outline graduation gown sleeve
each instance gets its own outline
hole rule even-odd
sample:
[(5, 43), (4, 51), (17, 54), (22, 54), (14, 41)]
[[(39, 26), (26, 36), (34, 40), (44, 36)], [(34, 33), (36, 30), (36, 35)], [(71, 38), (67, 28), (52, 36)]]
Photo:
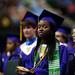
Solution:
[(60, 48), (60, 75), (66, 75), (66, 69), (68, 58), (68, 53), (67, 49), (69, 49), (65, 46), (61, 45)]

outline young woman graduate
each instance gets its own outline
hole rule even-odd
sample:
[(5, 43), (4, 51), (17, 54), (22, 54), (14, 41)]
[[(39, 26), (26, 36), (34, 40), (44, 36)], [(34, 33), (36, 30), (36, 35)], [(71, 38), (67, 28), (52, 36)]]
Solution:
[[(59, 56), (59, 51), (58, 53), (55, 49), (56, 44), (55, 35), (55, 31), (59, 26), (59, 24), (60, 26), (63, 20), (63, 18), (57, 15), (46, 10), (43, 10), (43, 11), (40, 16), (39, 18), (38, 29), (38, 35), (41, 40), (41, 44), (40, 42), (39, 47), (43, 45), (46, 45), (47, 46), (46, 50), (42, 50), (41, 52), (39, 50), (37, 51), (41, 53), (38, 53), (39, 55), (39, 59), (42, 53), (44, 53), (45, 57), (44, 58), (40, 64), (39, 68), (40, 67), (41, 68), (42, 66), (42, 70), (40, 71), (41, 70), (37, 70), (37, 73), (36, 75), (40, 74), (38, 75), (60, 75), (60, 71), (59, 73), (60, 69), (60, 65)], [(46, 53), (47, 50), (47, 55)]]
[(66, 70), (67, 58), (68, 60), (67, 55), (67, 50), (68, 44), (68, 40), (70, 33), (70, 28), (66, 26), (61, 26), (55, 33), (56, 40), (58, 41), (60, 50), (60, 75), (65, 75), (66, 71), (64, 70)]
[(71, 35), (72, 37), (68, 44), (68, 59), (67, 68), (66, 75), (75, 75), (75, 26), (74, 28), (73, 26)]
[[(18, 54), (17, 54), (18, 52), (16, 51), (16, 48), (18, 47), (19, 44), (20, 44), (20, 41), (19, 41), (18, 35), (14, 33), (11, 33), (11, 31), (8, 34), (6, 39), (6, 46), (5, 46), (5, 51), (2, 53), (2, 71), (3, 71), (3, 75), (13, 75), (13, 74), (15, 75), (12, 71), (14, 71), (13, 68), (12, 71), (12, 72), (10, 67), (12, 67), (11, 65), (7, 67), (7, 65), (9, 61), (14, 61), (16, 64), (18, 63), (18, 58), (19, 58)], [(7, 71), (9, 69), (8, 74)], [(14, 65), (13, 66), (14, 66)], [(10, 73), (11, 72), (11, 73)], [(9, 73), (10, 73), (10, 74)]]

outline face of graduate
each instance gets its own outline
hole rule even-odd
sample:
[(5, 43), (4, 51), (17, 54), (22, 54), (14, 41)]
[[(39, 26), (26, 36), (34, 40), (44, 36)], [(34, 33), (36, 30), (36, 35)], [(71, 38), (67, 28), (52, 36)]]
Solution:
[(58, 42), (65, 42), (63, 37), (63, 33), (59, 32), (55, 32), (55, 37)]
[(48, 34), (49, 36), (50, 31), (50, 27), (48, 22), (46, 21), (41, 20), (38, 24), (38, 36), (41, 37), (47, 37)]
[(7, 51), (11, 51), (15, 48), (15, 44), (14, 43), (11, 39), (7, 39), (6, 48)]
[(36, 28), (33, 28), (30, 24), (29, 26), (25, 26), (23, 29), (23, 33), (25, 38), (27, 39), (31, 39), (32, 37), (36, 36)]
[(75, 27), (72, 31), (72, 36), (74, 43), (75, 41)]

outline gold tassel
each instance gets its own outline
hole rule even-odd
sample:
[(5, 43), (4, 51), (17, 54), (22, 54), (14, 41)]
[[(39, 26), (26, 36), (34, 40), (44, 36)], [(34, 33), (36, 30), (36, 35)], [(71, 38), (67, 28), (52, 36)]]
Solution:
[(22, 22), (20, 20), (20, 41), (22, 41)]

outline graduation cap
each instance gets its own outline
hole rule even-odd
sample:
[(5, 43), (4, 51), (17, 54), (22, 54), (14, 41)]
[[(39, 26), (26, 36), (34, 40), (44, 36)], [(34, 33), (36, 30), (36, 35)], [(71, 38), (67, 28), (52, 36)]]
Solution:
[(38, 16), (33, 13), (29, 11), (27, 11), (23, 19), (22, 18), (22, 22), (20, 24), (20, 40), (21, 42), (23, 38), (22, 34), (23, 36), (22, 29), (23, 27), (31, 25), (31, 26), (35, 28), (37, 26), (38, 22)]
[(62, 26), (55, 32), (59, 32), (64, 34), (65, 35), (69, 35), (71, 32), (71, 28), (68, 26)]
[(19, 33), (20, 32), (14, 31), (10, 30), (12, 31), (8, 31), (7, 35), (7, 39), (8, 39), (14, 42), (20, 43), (20, 41), (19, 36), (20, 38)]
[(55, 26), (55, 27), (59, 27), (62, 23), (64, 19), (64, 18), (53, 13), (44, 9), (39, 18), (39, 20), (45, 20), (49, 22), (49, 23), (53, 23), (51, 24)]
[(35, 26), (37, 26), (38, 20), (38, 16), (33, 13), (28, 11), (25, 15), (22, 21), (26, 23), (25, 24), (26, 26), (30, 24), (32, 25), (33, 24)]

